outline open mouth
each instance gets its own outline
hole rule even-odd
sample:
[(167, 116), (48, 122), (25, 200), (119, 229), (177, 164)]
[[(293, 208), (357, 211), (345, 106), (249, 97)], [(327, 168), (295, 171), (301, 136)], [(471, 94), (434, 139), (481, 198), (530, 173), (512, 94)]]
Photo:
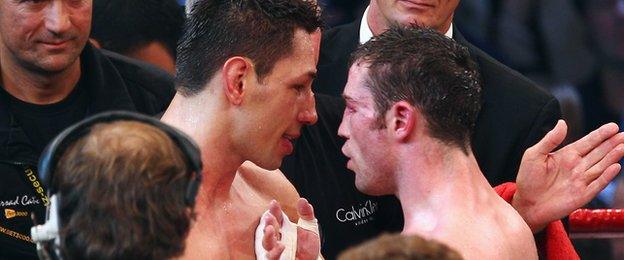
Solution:
[(284, 147), (286, 154), (290, 154), (293, 152), (294, 148), (294, 144), (299, 135), (292, 135), (284, 134), (281, 139), (282, 148), (283, 147)]
[(284, 134), (282, 137), (288, 140), (289, 142), (294, 143), (299, 137), (299, 135), (292, 135)]

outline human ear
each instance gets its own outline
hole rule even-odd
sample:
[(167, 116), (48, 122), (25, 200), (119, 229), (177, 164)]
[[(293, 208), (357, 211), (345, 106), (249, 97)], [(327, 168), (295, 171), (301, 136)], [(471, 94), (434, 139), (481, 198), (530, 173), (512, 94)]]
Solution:
[(246, 84), (244, 79), (251, 73), (253, 73), (253, 69), (250, 61), (243, 57), (237, 56), (229, 58), (224, 64), (222, 71), (222, 75), (224, 83), (223, 86), (225, 95), (229, 102), (235, 105), (240, 105), (242, 101), (245, 91)]
[(403, 101), (399, 101), (392, 106), (386, 115), (386, 125), (388, 126), (388, 130), (393, 137), (395, 139), (400, 142), (406, 142), (411, 136), (415, 126), (416, 122), (417, 112), (416, 108), (407, 102)]

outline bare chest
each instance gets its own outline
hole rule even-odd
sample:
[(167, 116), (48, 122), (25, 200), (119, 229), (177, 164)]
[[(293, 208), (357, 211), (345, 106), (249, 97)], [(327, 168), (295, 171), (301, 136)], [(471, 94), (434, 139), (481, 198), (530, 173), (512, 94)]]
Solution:
[(217, 202), (209, 207), (196, 210), (196, 221), (192, 227), (187, 241), (184, 259), (255, 259), (254, 248), (255, 234), (255, 230), (259, 223), (260, 217), (268, 208), (271, 198), (262, 194), (255, 190), (250, 189), (238, 194), (243, 196), (233, 196), (230, 200)]

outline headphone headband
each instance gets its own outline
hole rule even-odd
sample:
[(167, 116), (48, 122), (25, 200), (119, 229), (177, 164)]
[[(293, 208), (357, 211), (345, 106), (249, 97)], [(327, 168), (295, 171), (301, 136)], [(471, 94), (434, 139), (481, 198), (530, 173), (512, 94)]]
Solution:
[(77, 140), (90, 132), (90, 128), (96, 124), (127, 120), (128, 121), (138, 121), (155, 127), (166, 133), (182, 152), (189, 172), (194, 173), (192, 178), (188, 185), (185, 197), (185, 203), (191, 208), (194, 204), (196, 195), (200, 185), (202, 176), (201, 175), (202, 166), (200, 150), (190, 137), (178, 130), (154, 118), (132, 112), (120, 111), (111, 111), (98, 114), (87, 118), (67, 128), (52, 140), (45, 149), (40, 158), (38, 168), (39, 177), (42, 182), (48, 189), (48, 194), (55, 194), (58, 188), (53, 185), (54, 174), (59, 160), (69, 146)]

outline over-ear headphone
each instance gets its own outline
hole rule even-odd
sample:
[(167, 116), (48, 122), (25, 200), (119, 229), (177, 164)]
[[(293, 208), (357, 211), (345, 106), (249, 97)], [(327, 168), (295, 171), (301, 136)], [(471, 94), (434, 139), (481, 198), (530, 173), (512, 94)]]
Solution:
[[(202, 177), (201, 173), (202, 169), (201, 154), (199, 148), (187, 135), (172, 127), (161, 122), (157, 119), (136, 113), (121, 111), (112, 111), (98, 114), (83, 120), (67, 128), (51, 141), (41, 155), (38, 167), (38, 174), (47, 191), (50, 201), (47, 211), (45, 224), (36, 226), (31, 229), (32, 240), (37, 244), (37, 248), (40, 258), (61, 258), (60, 249), (60, 239), (58, 235), (60, 221), (58, 215), (58, 209), (60, 201), (60, 194), (56, 194), (58, 190), (54, 185), (54, 175), (58, 162), (68, 147), (80, 138), (89, 134), (91, 127), (97, 124), (118, 121), (138, 121), (156, 127), (165, 133), (177, 146), (181, 151), (185, 160), (188, 172), (192, 175), (187, 187), (184, 199), (187, 206), (193, 208)], [(50, 242), (54, 242), (54, 246), (50, 247)]]

